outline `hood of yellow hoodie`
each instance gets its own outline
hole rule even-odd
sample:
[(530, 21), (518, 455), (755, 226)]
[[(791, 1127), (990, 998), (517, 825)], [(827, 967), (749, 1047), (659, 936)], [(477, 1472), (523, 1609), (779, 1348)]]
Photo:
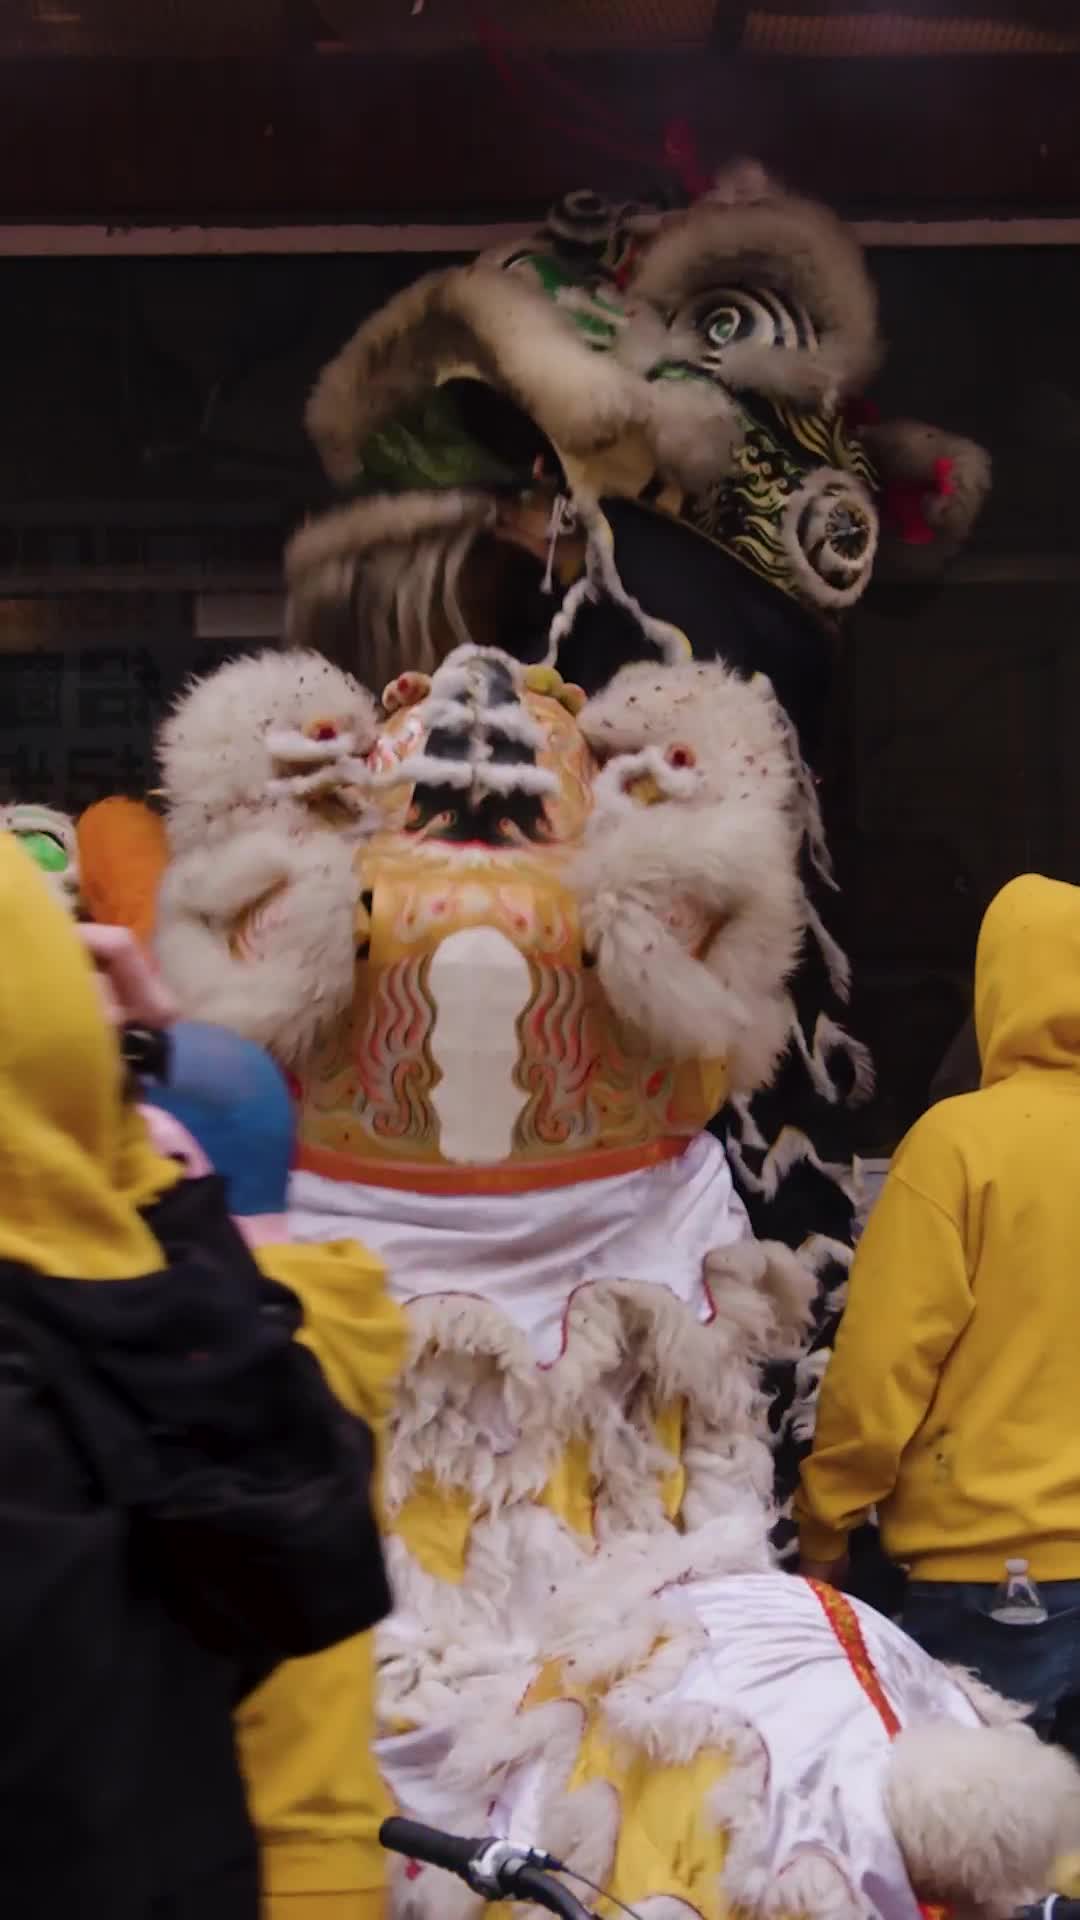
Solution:
[(125, 1074), (115, 1034), (107, 1023), (93, 967), (74, 926), (30, 858), (13, 837), (0, 834), (0, 925), (5, 928), (0, 988), (0, 1258), (50, 1276), (92, 1280), (123, 1280), (159, 1271), (166, 1263), (157, 1241), (138, 1210), (177, 1180), (179, 1171), (154, 1153), (138, 1112), (126, 1094)]
[(1080, 1087), (1080, 888), (1029, 874), (1010, 882), (991, 903), (983, 922), (976, 956), (975, 1013), (984, 1088), (994, 1086), (1018, 1071), (1041, 1068), (1076, 1073)]

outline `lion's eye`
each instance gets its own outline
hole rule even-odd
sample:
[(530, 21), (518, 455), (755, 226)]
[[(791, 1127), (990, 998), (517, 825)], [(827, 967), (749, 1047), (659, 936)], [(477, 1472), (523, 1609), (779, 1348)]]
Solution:
[(39, 867), (48, 872), (65, 872), (70, 864), (68, 854), (59, 838), (46, 831), (34, 830), (20, 833), (16, 836)]
[(717, 346), (723, 346), (729, 343), (739, 329), (739, 313), (733, 308), (729, 307), (716, 310), (708, 316), (705, 325), (706, 336), (710, 343)]
[(680, 331), (688, 325), (696, 332), (706, 358), (731, 346), (756, 346), (813, 350), (817, 344), (816, 331), (807, 313), (792, 296), (765, 286), (718, 286), (705, 291), (678, 316), (676, 324)]

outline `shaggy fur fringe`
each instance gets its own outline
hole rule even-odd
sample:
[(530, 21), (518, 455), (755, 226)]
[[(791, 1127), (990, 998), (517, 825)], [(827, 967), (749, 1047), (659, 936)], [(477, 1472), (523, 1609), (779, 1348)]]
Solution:
[(664, 221), (654, 241), (644, 251), (630, 291), (666, 312), (676, 311), (717, 285), (758, 283), (789, 294), (803, 306), (818, 328), (816, 349), (780, 351), (736, 344), (724, 353), (720, 375), (731, 388), (751, 388), (767, 396), (812, 405), (830, 396), (859, 389), (875, 372), (883, 352), (877, 325), (877, 299), (859, 246), (844, 224), (825, 208), (783, 192), (759, 169), (756, 187), (728, 195), (719, 183), (716, 192)]
[(456, 489), (377, 497), (336, 509), (299, 530), (286, 550), (287, 603), (286, 634), (291, 645), (317, 646), (327, 656), (356, 668), (373, 685), (380, 688), (403, 668), (430, 673), (451, 646), (470, 639), (458, 596), (461, 573), (477, 536), (495, 522), (495, 503), (482, 494)]
[[(733, 473), (745, 435), (745, 428), (731, 397), (720, 386), (701, 380), (686, 381), (656, 380), (650, 383), (651, 404), (648, 434), (659, 476), (692, 496), (706, 491)], [(672, 353), (669, 341), (665, 353)]]
[(886, 1805), (913, 1887), (921, 1899), (948, 1903), (962, 1913), (994, 1916), (1001, 1920), (1046, 1890), (1056, 1858), (1080, 1842), (1080, 1771), (1062, 1751), (1042, 1744), (1032, 1730), (1023, 1726), (969, 1728), (956, 1723), (938, 1721), (906, 1729), (893, 1744), (886, 1784)]
[(225, 846), (191, 851), (170, 864), (160, 889), (156, 949), (162, 972), (186, 1017), (226, 1027), (272, 1050), (285, 1065), (298, 1068), (349, 1005), (353, 992), (354, 920), (358, 890), (349, 846), (329, 832), (300, 841), (270, 826), (240, 834)]
[[(663, 1287), (630, 1281), (579, 1288), (568, 1309), (565, 1347), (556, 1367), (537, 1369), (525, 1340), (500, 1309), (471, 1295), (449, 1293), (411, 1305), (412, 1357), (399, 1389), (392, 1421), (386, 1484), (388, 1506), (395, 1512), (418, 1477), (429, 1474), (444, 1485), (466, 1489), (487, 1513), (540, 1493), (563, 1446), (575, 1435), (587, 1435), (599, 1478), (607, 1478), (604, 1498), (622, 1511), (623, 1522), (638, 1527), (654, 1510), (642, 1477), (673, 1465), (654, 1445), (649, 1408), (684, 1401), (688, 1412), (729, 1437), (765, 1438), (764, 1405), (757, 1382), (762, 1363), (791, 1356), (807, 1324), (815, 1291), (814, 1271), (779, 1243), (746, 1240), (709, 1255), (705, 1276), (716, 1314), (707, 1326)], [(498, 1444), (485, 1437), (494, 1429)]]
[(648, 409), (647, 390), (610, 357), (595, 355), (584, 345), (571, 317), (522, 277), (481, 263), (427, 276), (391, 302), (363, 326), (320, 377), (307, 407), (306, 424), (330, 476), (343, 484), (354, 479), (360, 452), (367, 437), (402, 407), (429, 390), (452, 368), (468, 370), (506, 391), (560, 450), (580, 455), (613, 445), (631, 426), (644, 424)]
[(1008, 1699), (987, 1686), (972, 1671), (949, 1664), (947, 1668), (951, 1678), (973, 1708), (983, 1725), (991, 1727), (1003, 1727), (1026, 1721), (1031, 1711), (1030, 1705)]
[(429, 534), (450, 532), (489, 525), (494, 517), (494, 507), (486, 496), (466, 490), (449, 489), (437, 492), (413, 491), (391, 496), (379, 495), (336, 508), (305, 524), (291, 539), (285, 551), (285, 582), (294, 589), (310, 575), (335, 564), (344, 564), (384, 545), (409, 548)]
[[(298, 1067), (349, 1004), (353, 989), (354, 919), (359, 887), (353, 868), (354, 847), (369, 827), (357, 758), (375, 741), (375, 703), (360, 685), (316, 654), (269, 651), (233, 662), (187, 690), (161, 731), (159, 746), (173, 858), (159, 892), (156, 945), (162, 969), (186, 1016), (226, 1026), (273, 1050), (289, 1066)], [(332, 825), (320, 811), (330, 800), (338, 807)]]
[[(924, 516), (936, 539), (930, 547), (906, 545), (895, 533), (886, 535), (890, 572), (902, 572), (906, 558), (910, 570), (930, 561), (939, 566), (968, 539), (981, 513), (992, 484), (992, 464), (989, 454), (974, 442), (925, 423), (907, 420), (895, 420), (862, 427), (859, 435), (875, 463), (882, 481), (927, 488), (922, 504)], [(935, 467), (939, 461), (950, 461), (949, 492), (935, 491)]]
[[(738, 1093), (767, 1083), (788, 1043), (791, 1013), (784, 986), (796, 963), (805, 927), (805, 908), (796, 866), (799, 839), (796, 773), (770, 691), (742, 680), (719, 663), (692, 663), (659, 671), (650, 665), (627, 667), (582, 712), (579, 724), (595, 751), (614, 756), (597, 786), (597, 804), (571, 878), (581, 902), (583, 930), (611, 1006), (630, 1027), (677, 1057), (728, 1057)], [(623, 796), (620, 770), (637, 775), (635, 756), (652, 749), (693, 763), (670, 778), (662, 804), (644, 807)], [(701, 958), (682, 945), (668, 922), (683, 901), (692, 902), (717, 929)]]
[[(678, 1583), (690, 1576), (768, 1568), (772, 1477), (761, 1369), (766, 1361), (790, 1352), (809, 1316), (814, 1278), (786, 1248), (746, 1240), (710, 1255), (706, 1278), (716, 1314), (707, 1326), (665, 1288), (628, 1281), (579, 1289), (569, 1308), (564, 1351), (555, 1367), (537, 1368), (524, 1338), (497, 1308), (470, 1295), (446, 1295), (412, 1303), (412, 1353), (389, 1426), (386, 1489), (388, 1512), (397, 1514), (420, 1479), (468, 1494), (474, 1507), (463, 1581), (452, 1586), (423, 1571), (398, 1539), (389, 1546), (398, 1610), (379, 1632), (380, 1697), (387, 1717), (455, 1725), (454, 1779), (468, 1775), (472, 1740), (483, 1744), (499, 1713), (515, 1728), (520, 1697), (543, 1659), (565, 1658), (581, 1680), (630, 1674), (658, 1637), (701, 1638), (678, 1601)], [(537, 1502), (562, 1453), (572, 1441), (584, 1442), (596, 1487), (594, 1549)], [(675, 1465), (654, 1437), (655, 1409), (682, 1403), (682, 1531), (667, 1518), (661, 1496), (662, 1479)], [(543, 1565), (547, 1578), (537, 1591), (533, 1569)]]
[[(171, 848), (178, 855), (213, 846), (270, 819), (284, 832), (318, 830), (319, 820), (309, 807), (273, 794), (273, 782), (286, 771), (310, 775), (320, 759), (332, 764), (346, 742), (349, 754), (366, 752), (376, 737), (376, 710), (372, 698), (358, 682), (316, 653), (267, 651), (232, 662), (187, 687), (160, 731), (157, 741)], [(334, 738), (322, 743), (309, 738), (290, 761), (279, 740), (321, 723), (335, 728)]]
[[(583, 1734), (591, 1720), (620, 1751), (655, 1767), (679, 1767), (708, 1750), (728, 1763), (706, 1812), (726, 1841), (722, 1897), (755, 1920), (819, 1911), (857, 1920), (863, 1908), (841, 1865), (820, 1849), (802, 1848), (776, 1873), (767, 1833), (769, 1760), (761, 1735), (735, 1711), (688, 1698), (679, 1684), (689, 1662), (710, 1644), (687, 1591), (695, 1581), (769, 1568), (769, 1459), (759, 1378), (764, 1360), (795, 1351), (812, 1306), (815, 1265), (833, 1250), (824, 1240), (801, 1262), (785, 1250), (748, 1241), (713, 1252), (706, 1265), (715, 1318), (706, 1326), (664, 1289), (630, 1282), (584, 1288), (571, 1303), (564, 1354), (553, 1368), (538, 1369), (523, 1339), (490, 1304), (461, 1296), (415, 1304), (413, 1361), (391, 1441), (391, 1500), (398, 1504), (420, 1472), (473, 1492), (475, 1508), (463, 1581), (452, 1587), (420, 1570), (398, 1540), (389, 1549), (400, 1609), (379, 1633), (383, 1709), (444, 1730), (446, 1754), (436, 1771), (438, 1793), (466, 1809), (486, 1808), (530, 1768), (529, 1818), (535, 1837), (602, 1886), (612, 1873), (619, 1817), (611, 1785), (600, 1780), (569, 1790)], [(976, 1729), (941, 1720), (905, 1729), (892, 1747), (886, 1770), (886, 1811), (918, 1897), (998, 1920), (1048, 1882), (1052, 1863), (1080, 1840), (1080, 1773), (1017, 1722), (1021, 1710), (957, 1675), (984, 1724)], [(593, 1547), (535, 1501), (557, 1453), (574, 1437), (585, 1439), (599, 1498)], [(668, 1522), (649, 1482), (666, 1468), (650, 1427), (653, 1408), (680, 1401), (684, 1407), (682, 1461), (686, 1482), (679, 1528)], [(523, 1712), (522, 1699), (544, 1666), (558, 1666), (561, 1697)], [(408, 1894), (408, 1913), (430, 1920), (443, 1911), (437, 1886), (422, 1882)], [(654, 1901), (657, 1914), (681, 1914), (677, 1899)]]
[[(526, 1339), (499, 1308), (471, 1294), (450, 1293), (412, 1302), (409, 1312), (411, 1360), (400, 1381), (392, 1417), (384, 1490), (390, 1512), (397, 1511), (416, 1479), (429, 1473), (442, 1485), (467, 1489), (479, 1505), (491, 1511), (542, 1492), (557, 1453), (561, 1436), (551, 1428), (551, 1408)], [(499, 1428), (514, 1440), (510, 1448), (486, 1445), (477, 1412), (481, 1402), (497, 1402)]]

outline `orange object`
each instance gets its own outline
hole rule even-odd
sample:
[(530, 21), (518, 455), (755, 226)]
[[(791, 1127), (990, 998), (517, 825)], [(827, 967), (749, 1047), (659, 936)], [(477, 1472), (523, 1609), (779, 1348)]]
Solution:
[(126, 927), (143, 942), (150, 942), (154, 928), (158, 890), (169, 856), (164, 821), (143, 802), (116, 795), (95, 803), (77, 820), (77, 832), (83, 901), (90, 915), (98, 923)]
[(806, 1582), (816, 1596), (838, 1641), (846, 1654), (855, 1677), (877, 1712), (891, 1740), (901, 1731), (901, 1724), (885, 1692), (867, 1649), (858, 1619), (848, 1599), (835, 1588), (814, 1579)]
[[(877, 1712), (891, 1740), (901, 1731), (901, 1724), (886, 1694), (871, 1660), (856, 1614), (845, 1596), (836, 1589), (811, 1579), (808, 1584), (816, 1595), (837, 1638), (845, 1652), (856, 1678)], [(954, 1909), (948, 1905), (919, 1902), (919, 1910), (924, 1920), (954, 1920)]]

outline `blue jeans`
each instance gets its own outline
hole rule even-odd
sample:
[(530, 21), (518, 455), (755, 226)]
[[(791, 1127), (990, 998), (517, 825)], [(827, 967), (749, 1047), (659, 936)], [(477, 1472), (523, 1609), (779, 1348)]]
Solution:
[(908, 1583), (902, 1618), (903, 1629), (932, 1656), (947, 1663), (968, 1668), (997, 1692), (1031, 1707), (1030, 1722), (1042, 1737), (1055, 1740), (1080, 1760), (1080, 1580), (1039, 1582), (1039, 1589), (1049, 1617), (1044, 1623), (1017, 1627), (995, 1621), (989, 1616), (996, 1588), (995, 1584), (914, 1581)]

